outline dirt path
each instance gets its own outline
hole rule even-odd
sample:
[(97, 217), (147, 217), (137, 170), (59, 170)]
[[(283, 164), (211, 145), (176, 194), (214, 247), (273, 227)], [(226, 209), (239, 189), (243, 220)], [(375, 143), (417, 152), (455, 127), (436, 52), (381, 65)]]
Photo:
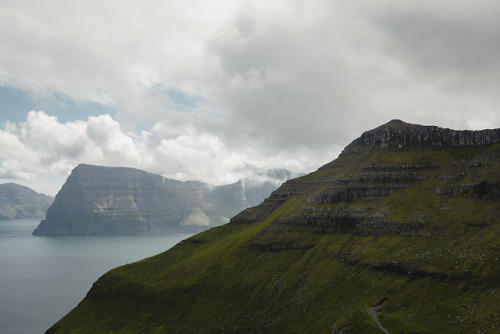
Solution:
[(391, 334), (389, 331), (384, 328), (378, 319), (376, 310), (382, 306), (383, 305), (377, 305), (379, 306), (370, 307), (369, 309), (369, 313), (373, 320), (376, 324), (380, 330), (386, 334)]

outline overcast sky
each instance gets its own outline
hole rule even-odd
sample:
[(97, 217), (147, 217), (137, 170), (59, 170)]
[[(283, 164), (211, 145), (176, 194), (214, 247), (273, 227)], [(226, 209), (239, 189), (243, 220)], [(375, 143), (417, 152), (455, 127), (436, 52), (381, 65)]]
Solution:
[(195, 179), (215, 184), (230, 183), (258, 169), (283, 168), (299, 172), (309, 172), (336, 158), (344, 147), (363, 132), (396, 118), (407, 122), (459, 129), (500, 128), (500, 1), (401, 1), (397, 0), (325, 1), (146, 0), (138, 1), (0, 0), (0, 183), (17, 182), (54, 196), (72, 169), (80, 162), (101, 165), (134, 167), (182, 180)]

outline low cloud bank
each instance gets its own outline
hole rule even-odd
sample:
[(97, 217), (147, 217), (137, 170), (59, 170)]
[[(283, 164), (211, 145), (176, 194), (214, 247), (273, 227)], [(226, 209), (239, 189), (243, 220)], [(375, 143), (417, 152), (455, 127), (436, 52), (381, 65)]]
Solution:
[[(40, 174), (49, 174), (65, 176), (77, 165), (82, 162), (96, 165), (132, 167), (142, 169), (180, 180), (198, 180), (213, 184), (223, 184), (233, 182), (261, 170), (277, 166), (301, 170), (305, 166), (299, 161), (280, 159), (279, 155), (271, 158), (257, 157), (257, 152), (240, 150), (236, 151), (227, 146), (217, 137), (207, 132), (202, 132), (190, 126), (181, 128), (158, 122), (148, 131), (143, 131), (139, 134), (125, 133), (118, 122), (109, 115), (92, 116), (86, 121), (79, 121), (60, 123), (56, 117), (50, 116), (42, 111), (30, 111), (25, 121), (17, 124), (6, 122), (0, 132), (0, 178), (27, 180), (36, 180)], [(253, 165), (248, 161), (257, 161)]]

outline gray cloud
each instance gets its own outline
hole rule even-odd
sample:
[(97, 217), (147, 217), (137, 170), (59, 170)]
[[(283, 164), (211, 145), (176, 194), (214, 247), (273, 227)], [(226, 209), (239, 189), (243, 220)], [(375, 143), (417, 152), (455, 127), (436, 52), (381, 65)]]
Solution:
[(500, 5), (486, 10), (496, 12), (496, 15), (478, 16), (474, 20), (455, 17), (444, 17), (438, 12), (396, 13), (382, 17), (379, 23), (384, 27), (391, 41), (390, 51), (395, 53), (398, 58), (413, 66), (418, 70), (439, 76), (448, 73), (457, 74), (467, 76), (488, 78), (493, 71), (497, 75), (499, 70), (498, 53), (500, 49), (500, 40), (497, 35), (500, 28), (500, 22), (494, 18), (500, 14)]
[[(340, 141), (348, 136), (349, 123), (357, 121), (354, 111), (360, 107), (354, 94), (362, 94), (359, 75), (353, 72), (350, 60), (350, 46), (341, 44), (335, 30), (336, 24), (322, 21), (294, 24), (302, 19), (300, 12), (295, 12), (290, 17), (270, 19), (266, 22), (253, 23), (257, 32), (251, 35), (240, 33), (240, 16), (228, 27), (236, 32), (226, 35), (210, 44), (212, 52), (217, 55), (225, 81), (217, 92), (217, 100), (222, 102), (231, 113), (230, 124), (239, 128), (238, 133), (258, 141), (262, 139), (262, 146), (286, 149), (295, 149), (301, 146), (324, 149), (328, 146)], [(259, 21), (259, 17), (255, 17), (253, 22)], [(246, 15), (245, 21), (250, 21)]]
[[(45, 170), (62, 170), (75, 162), (76, 157), (105, 162), (155, 168), (165, 166), (161, 172), (186, 178), (223, 180), (250, 165), (310, 171), (335, 158), (342, 148), (364, 131), (397, 117), (410, 122), (456, 128), (500, 127), (500, 112), (498, 40), (500, 5), (495, 1), (476, 1), (458, 5), (454, 2), (422, 0), (415, 4), (392, 0), (347, 2), (343, 1), (278, 1), (271, 3), (255, 1), (173, 1), (81, 2), (53, 1), (43, 4), (37, 1), (20, 0), (0, 4), (0, 85), (55, 99), (59, 96), (78, 102), (90, 101), (110, 107), (112, 116), (87, 119), (87, 115), (74, 115), (81, 120), (82, 144), (69, 146), (53, 137), (49, 147), (60, 154), (46, 154)], [(27, 150), (26, 159), (34, 159), (35, 143), (25, 140), (17, 143)], [(31, 164), (16, 160), (19, 168)], [(67, 130), (68, 126), (49, 123)], [(210, 171), (198, 166), (211, 166)], [(14, 134), (4, 131), (6, 137)]]

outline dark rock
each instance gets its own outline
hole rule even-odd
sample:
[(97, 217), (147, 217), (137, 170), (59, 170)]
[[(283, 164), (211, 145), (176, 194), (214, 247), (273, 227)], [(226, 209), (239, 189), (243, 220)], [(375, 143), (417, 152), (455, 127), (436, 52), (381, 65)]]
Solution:
[[(275, 224), (287, 225), (289, 230), (312, 231), (318, 233), (354, 233), (358, 235), (391, 235), (414, 236), (442, 235), (450, 223), (449, 219), (440, 219), (437, 213), (434, 218), (424, 217), (426, 209), (422, 208), (420, 213), (412, 203), (404, 200), (405, 196), (414, 196), (414, 200), (434, 194), (440, 197), (436, 200), (444, 203), (454, 198), (477, 198), (484, 202), (495, 202), (500, 198), (500, 185), (494, 172), (488, 172), (489, 168), (498, 164), (498, 156), (487, 148), (500, 141), (500, 129), (476, 131), (458, 131), (431, 126), (414, 125), (395, 120), (366, 133), (347, 146), (338, 159), (322, 167), (318, 171), (307, 176), (287, 181), (259, 206), (245, 210), (232, 219), (231, 223), (250, 223), (264, 220), (287, 200), (294, 199), (308, 203), (291, 209), (275, 220)], [(393, 207), (389, 198), (394, 198), (403, 204)], [(465, 225), (484, 224), (464, 222)], [(495, 219), (492, 213), (488, 219)], [(404, 220), (400, 217), (411, 217)]]
[(393, 120), (388, 123), (370, 131), (364, 132), (361, 136), (346, 147), (343, 151), (341, 155), (352, 154), (360, 154), (381, 151), (414, 151), (434, 149), (437, 150), (458, 147), (464, 149), (493, 144), (500, 141), (500, 129), (488, 129), (480, 131), (472, 131), (468, 130), (460, 131), (432, 126), (425, 126), (410, 124), (397, 120)]

